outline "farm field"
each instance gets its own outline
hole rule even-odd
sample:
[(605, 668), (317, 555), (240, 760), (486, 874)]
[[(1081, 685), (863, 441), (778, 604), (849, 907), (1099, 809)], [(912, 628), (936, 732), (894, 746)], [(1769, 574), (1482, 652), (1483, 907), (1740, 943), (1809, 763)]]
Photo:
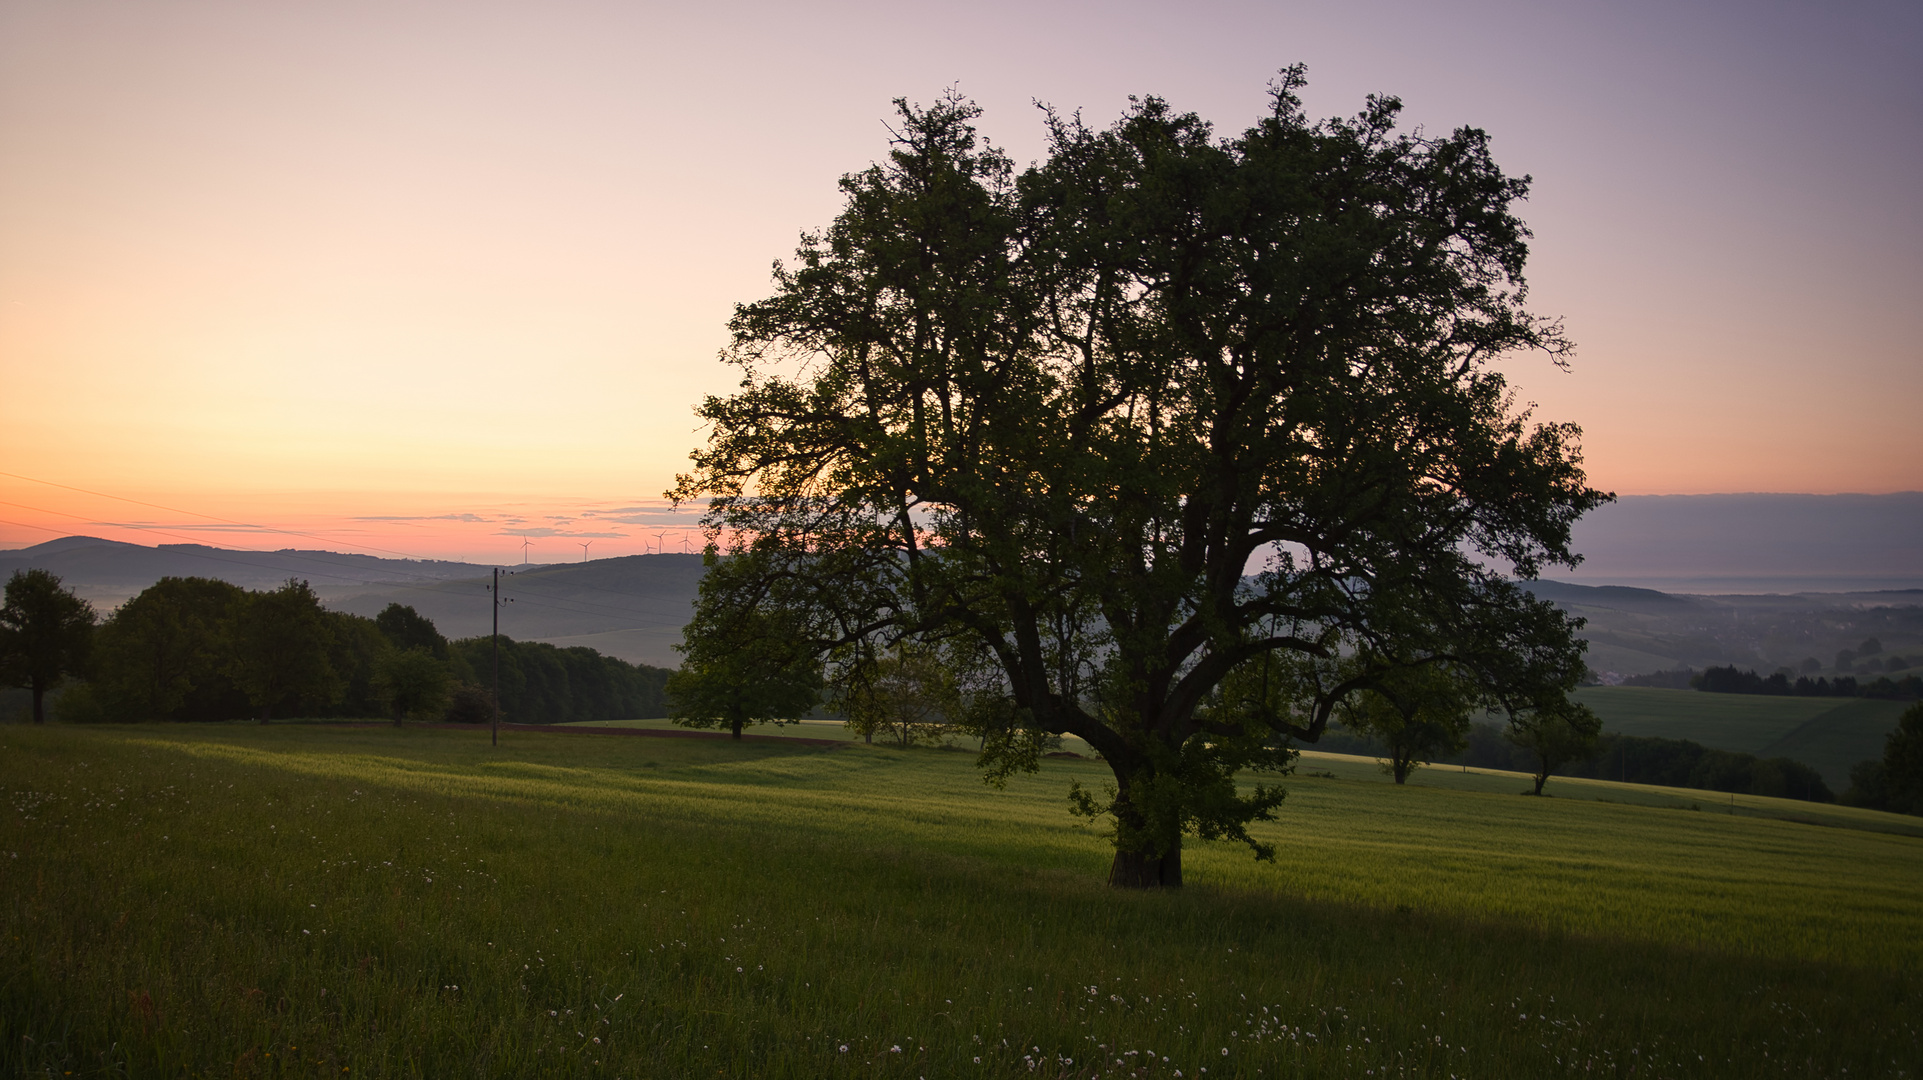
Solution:
[(1691, 740), (1708, 747), (1763, 756), (1788, 756), (1817, 768), (1839, 794), (1848, 784), (1848, 769), (1859, 761), (1882, 757), (1884, 740), (1909, 702), (1857, 698), (1782, 697), (1637, 687), (1584, 687), (1575, 696), (1602, 717), (1606, 733)]
[[(1875, 812), (1838, 805), (1704, 791), (1700, 789), (1617, 783), (1613, 781), (1556, 776), (1546, 791), (1553, 797), (1714, 812), (1923, 836), (1923, 819)], [(1533, 777), (1521, 772), (1440, 764), (1420, 766), (1409, 780), (1409, 786), (1515, 795), (1533, 788)], [(1387, 781), (1377, 758), (1303, 749), (1297, 776), (1366, 781)], [(855, 743), (861, 738), (838, 721), (807, 720), (785, 725), (763, 725), (746, 730), (752, 738), (803, 738)], [(686, 732), (668, 719), (636, 719), (555, 725), (558, 729), (605, 728)], [(1064, 737), (1064, 749), (1091, 758), (1092, 750), (1078, 738)], [(957, 749), (974, 751), (973, 740), (956, 739)], [(1097, 778), (1108, 774), (1098, 768)]]
[(1923, 838), (1885, 831), (1911, 821), (1837, 807), (1817, 826), (1807, 805), (1743, 798), (1736, 808), (1649, 803), (1659, 790), (1554, 780), (1550, 790), (1592, 797), (1521, 798), (1515, 774), (1423, 770), (1409, 787), (1386, 783), (1367, 760), (1308, 754), (1267, 837), (1281, 846), (1271, 867), (1230, 846), (1196, 844), (1184, 855), (1192, 887), (1173, 894), (1120, 894), (1105, 887), (1106, 842), (1065, 813), (1068, 780), (1101, 783), (1101, 764), (1064, 758), (998, 792), (982, 785), (966, 752), (512, 731), (491, 749), (485, 731), (293, 725), (0, 728), (0, 1061), (9, 1075), (512, 1076), (1495, 1076), (1908, 1075), (1923, 1051), (1915, 1007), (1923, 949)]
[(1864, 760), (1882, 758), (1887, 737), (1896, 727), (1902, 712), (1913, 703), (1852, 698), (1813, 718), (1762, 748), (1758, 753), (1765, 757), (1783, 756), (1804, 762), (1819, 770), (1839, 794), (1847, 788), (1849, 768)]

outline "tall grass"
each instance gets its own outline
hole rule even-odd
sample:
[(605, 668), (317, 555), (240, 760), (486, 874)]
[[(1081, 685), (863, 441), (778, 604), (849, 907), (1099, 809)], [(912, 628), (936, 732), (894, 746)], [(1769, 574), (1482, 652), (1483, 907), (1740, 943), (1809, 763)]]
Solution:
[(1277, 829), (1279, 865), (1255, 865), (1234, 848), (1199, 848), (1187, 859), (1194, 886), (1175, 894), (1116, 893), (1103, 886), (1106, 846), (1064, 813), (1065, 772), (1098, 781), (1100, 765), (1072, 761), (997, 793), (981, 786), (965, 753), (514, 733), (492, 751), (483, 732), (240, 726), (0, 731), (0, 1058), (10, 1075), (475, 1076), (1490, 1076), (1907, 1076), (1923, 1055), (1914, 1009), (1923, 938), (1923, 840), (1745, 816), (1334, 778), (1297, 778)]

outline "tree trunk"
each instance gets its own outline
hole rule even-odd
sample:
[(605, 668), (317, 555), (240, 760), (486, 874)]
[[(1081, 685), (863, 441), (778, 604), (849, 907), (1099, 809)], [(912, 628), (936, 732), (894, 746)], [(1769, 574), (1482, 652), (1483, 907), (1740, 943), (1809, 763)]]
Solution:
[(1175, 845), (1158, 857), (1117, 848), (1108, 883), (1115, 888), (1181, 888), (1182, 882), (1181, 851), (1178, 840)]
[(1411, 771), (1413, 759), (1399, 756), (1392, 757), (1392, 767), (1395, 784), (1404, 784)]
[(32, 716), (33, 724), (44, 724), (44, 699), (46, 688), (39, 679), (35, 678), (31, 682)]
[(731, 735), (733, 740), (739, 741), (742, 737), (742, 729), (743, 725), (741, 720), (737, 719), (731, 721)]
[(1546, 770), (1537, 774), (1534, 778), (1534, 795), (1541, 796), (1549, 773)]

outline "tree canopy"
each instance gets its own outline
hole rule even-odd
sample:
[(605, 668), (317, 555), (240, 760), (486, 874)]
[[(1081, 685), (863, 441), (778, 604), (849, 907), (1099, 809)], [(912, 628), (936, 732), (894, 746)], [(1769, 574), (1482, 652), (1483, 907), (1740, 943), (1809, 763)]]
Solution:
[(726, 728), (737, 741), (748, 724), (795, 722), (819, 702), (820, 667), (800, 626), (771, 604), (765, 611), (752, 597), (759, 568), (748, 558), (723, 562), (709, 555), (694, 619), (684, 630), (683, 665), (668, 677), (665, 688), (669, 713), (679, 725), (694, 728)]
[[(1512, 209), (1529, 184), (1500, 172), (1483, 132), (1399, 133), (1397, 99), (1372, 96), (1357, 117), (1311, 122), (1301, 108), (1299, 67), (1273, 84), (1267, 113), (1233, 138), (1151, 96), (1104, 129), (1050, 111), (1046, 159), (1023, 171), (976, 133), (977, 107), (952, 95), (925, 109), (901, 103), (888, 160), (842, 179), (847, 208), (775, 270), (773, 296), (736, 308), (726, 359), (740, 370), (741, 390), (699, 407), (711, 434), (670, 496), (709, 500), (706, 524), (734, 568), (700, 599), (689, 648), (718, 654), (746, 611), (777, 620), (840, 680), (858, 678), (904, 641), (938, 653), (961, 689), (957, 721), (981, 738), (990, 779), (1035, 767), (1053, 735), (1084, 738), (1114, 771), (1112, 789), (1075, 798), (1113, 828), (1116, 885), (1180, 885), (1182, 835), (1239, 840), (1273, 857), (1245, 826), (1275, 814), (1280, 790), (1236, 785), (1242, 769), (1286, 769), (1292, 743), (1315, 741), (1340, 702), (1411, 667), (1445, 663), (1480, 707), (1561, 714), (1584, 667), (1570, 618), (1514, 586), (1549, 565), (1573, 565), (1570, 524), (1608, 497), (1586, 486), (1573, 424), (1537, 423), (1515, 401), (1495, 361), (1525, 351), (1562, 365), (1571, 349), (1558, 324), (1529, 313), (1522, 274), (1529, 234)], [(1261, 666), (1263, 694), (1221, 692)]]
[(31, 693), (33, 723), (45, 722), (45, 694), (59, 685), (64, 677), (79, 673), (90, 655), (96, 618), (90, 604), (63, 586), (60, 578), (43, 569), (15, 570), (4, 588), (4, 604), (0, 604), (0, 672), (10, 684), (28, 687)]

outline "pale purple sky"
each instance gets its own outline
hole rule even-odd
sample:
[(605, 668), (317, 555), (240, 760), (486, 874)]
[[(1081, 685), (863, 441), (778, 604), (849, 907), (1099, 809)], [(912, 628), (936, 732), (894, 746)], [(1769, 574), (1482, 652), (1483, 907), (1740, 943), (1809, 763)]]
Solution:
[[(1109, 122), (1134, 94), (1158, 94), (1232, 132), (1256, 118), (1275, 70), (1306, 61), (1313, 114), (1353, 113), (1369, 91), (1402, 96), (1410, 125), (1484, 127), (1504, 168), (1535, 176), (1533, 306), (1564, 317), (1579, 349), (1570, 375), (1522, 357), (1509, 370), (1543, 417), (1580, 422), (1594, 482), (1625, 493), (1923, 489), (1923, 225), (1916, 196), (1923, 160), (1923, 4), (782, 4), (119, 2), (0, 0), (0, 470), (233, 519), (402, 541), (352, 518), (451, 515), (489, 505), (556, 519), (659, 496), (697, 439), (691, 407), (734, 381), (714, 360), (732, 304), (766, 294), (768, 265), (839, 209), (835, 178), (883, 155), (891, 97), (929, 101), (953, 85), (985, 106), (982, 130), (1024, 162), (1042, 151), (1036, 99)], [(112, 518), (106, 505), (0, 475), (0, 544), (28, 544)], [(423, 554), (518, 548), (518, 540), (470, 523), (406, 534)], [(598, 540), (596, 554), (642, 550), (639, 535)]]

